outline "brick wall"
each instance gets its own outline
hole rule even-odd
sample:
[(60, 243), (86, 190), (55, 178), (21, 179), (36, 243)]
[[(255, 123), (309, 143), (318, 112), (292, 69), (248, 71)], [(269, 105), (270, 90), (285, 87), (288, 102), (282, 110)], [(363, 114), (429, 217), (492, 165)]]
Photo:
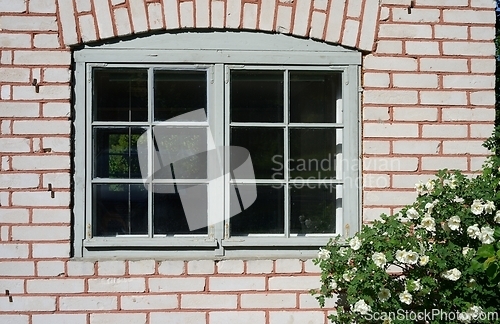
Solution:
[(70, 46), (86, 42), (161, 29), (196, 28), (217, 28), (273, 31), (335, 43), (364, 51), (362, 120), (363, 174), (363, 221), (370, 221), (382, 212), (393, 212), (414, 198), (413, 184), (419, 180), (425, 180), (439, 168), (455, 168), (470, 173), (479, 168), (487, 153), (480, 144), (491, 133), (494, 116), (494, 0), (365, 0), (282, 0), (278, 1), (204, 0), (187, 1), (165, 0), (0, 0), (0, 293), (0, 323), (21, 324), (65, 323), (84, 324), (123, 323), (267, 323), (326, 323), (327, 310), (321, 310), (307, 291), (319, 284), (317, 270), (310, 261), (291, 260), (161, 261), (148, 260), (126, 261), (81, 261), (69, 259), (71, 227), (70, 157), (71, 127)]

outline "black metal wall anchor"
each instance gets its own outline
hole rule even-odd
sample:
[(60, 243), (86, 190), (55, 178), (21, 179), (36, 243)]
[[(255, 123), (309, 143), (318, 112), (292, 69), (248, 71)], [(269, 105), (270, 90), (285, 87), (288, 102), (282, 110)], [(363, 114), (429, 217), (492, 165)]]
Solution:
[(32, 84), (35, 88), (35, 92), (38, 93), (39, 93), (39, 89), (40, 85), (39, 86), (38, 81), (35, 77), (32, 82)]

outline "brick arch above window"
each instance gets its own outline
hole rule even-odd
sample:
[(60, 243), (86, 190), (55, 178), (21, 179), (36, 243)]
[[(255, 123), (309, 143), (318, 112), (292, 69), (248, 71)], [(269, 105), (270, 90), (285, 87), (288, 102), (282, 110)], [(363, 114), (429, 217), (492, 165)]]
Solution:
[(60, 20), (64, 44), (69, 46), (123, 36), (161, 30), (192, 29), (204, 29), (249, 30), (275, 32), (320, 40), (366, 51), (372, 51), (374, 44), (379, 14), (379, 0), (261, 0), (253, 1), (231, 0), (103, 0), (78, 0), (74, 1), (58, 0), (58, 13)]

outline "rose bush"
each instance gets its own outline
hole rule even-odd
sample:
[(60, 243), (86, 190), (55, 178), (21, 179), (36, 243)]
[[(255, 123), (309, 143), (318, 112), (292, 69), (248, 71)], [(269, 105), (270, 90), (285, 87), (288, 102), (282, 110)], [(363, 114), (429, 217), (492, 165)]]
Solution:
[[(424, 318), (420, 322), (439, 323), (500, 323), (493, 312), (500, 316), (499, 286), (500, 272), (500, 216), (499, 167), (498, 158), (493, 155), (484, 166), (481, 174), (475, 177), (467, 177), (457, 171), (441, 170), (434, 179), (416, 184), (417, 197), (415, 202), (395, 215), (383, 215), (371, 224), (365, 226), (352, 238), (345, 240), (340, 237), (333, 238), (328, 245), (320, 250), (315, 261), (321, 268), (321, 288), (313, 292), (322, 307), (327, 298), (337, 298), (336, 311), (328, 317), (335, 323), (370, 323), (379, 320), (388, 323), (418, 323), (418, 318), (408, 316), (439, 310), (448, 314)], [(406, 316), (392, 316), (398, 311)]]

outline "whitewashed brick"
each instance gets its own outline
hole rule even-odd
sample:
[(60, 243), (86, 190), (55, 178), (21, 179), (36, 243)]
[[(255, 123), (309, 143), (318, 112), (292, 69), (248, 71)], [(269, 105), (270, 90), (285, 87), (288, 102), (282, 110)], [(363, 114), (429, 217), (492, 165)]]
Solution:
[(59, 36), (56, 34), (38, 34), (34, 36), (34, 47), (39, 48), (58, 48), (60, 47), (59, 40)]
[(495, 27), (471, 27), (470, 30), (471, 35), (471, 39), (476, 40), (487, 40), (492, 41), (495, 37)]
[[(148, 18), (151, 30), (159, 29), (164, 28), (163, 21), (163, 16), (162, 12), (161, 3), (148, 3), (147, 6)], [(208, 6), (207, 8), (207, 13), (208, 11)]]
[(188, 292), (205, 291), (205, 278), (201, 277), (179, 277), (177, 278), (149, 278), (149, 287), (150, 291), (155, 292)]
[(444, 75), (443, 78), (443, 88), (451, 88), (456, 89), (460, 88), (471, 89), (493, 89), (495, 84), (495, 76), (493, 75), (483, 76), (485, 75)]
[(99, 261), (98, 264), (98, 275), (101, 276), (123, 276), (125, 273), (125, 261), (121, 261), (115, 260), (117, 261)]
[(467, 101), (466, 92), (450, 91), (420, 91), (421, 103), (424, 104), (449, 105), (466, 105)]
[(89, 279), (88, 284), (89, 288), (89, 292), (145, 292), (145, 278), (99, 278), (97, 279)]
[(372, 190), (368, 191), (364, 191), (364, 202), (365, 206), (376, 205), (384, 205), (403, 206), (409, 204), (413, 202), (417, 196), (416, 191), (390, 191), (386, 189), (381, 191)]
[[(0, 263), (0, 275), (3, 276), (34, 276), (34, 262), (30, 261), (4, 261)], [(40, 310), (36, 306), (34, 309)], [(29, 309), (30, 312), (33, 309)]]
[(13, 240), (28, 241), (44, 241), (65, 240), (69, 239), (70, 235), (70, 230), (69, 226), (12, 226), (12, 236)]
[(265, 277), (252, 277), (246, 276), (244, 277), (213, 277), (209, 278), (209, 291), (252, 291), (265, 290)]
[[(69, 157), (50, 155), (41, 155), (39, 156), (14, 156), (12, 159), (12, 168), (15, 170), (42, 170), (65, 169), (69, 169), (70, 165)], [(35, 198), (36, 194), (32, 196)]]
[(389, 154), (390, 150), (390, 143), (387, 141), (374, 141), (364, 140), (363, 143), (363, 153), (368, 154)]
[(49, 277), (62, 276), (65, 274), (64, 263), (63, 261), (40, 261), (36, 263), (37, 275), (40, 276), (45, 276)]
[(182, 28), (188, 28), (195, 27), (194, 24), (194, 7), (192, 2), (181, 2), (180, 5), (180, 24)]
[(187, 266), (188, 274), (212, 274), (214, 273), (215, 265), (214, 261), (210, 260), (192, 260), (194, 261), (189, 261)]
[(411, 4), (411, 0), (381, 0), (380, 3), (382, 5), (401, 5), (410, 6)]
[(185, 294), (181, 296), (181, 308), (186, 309), (235, 309), (237, 305), (237, 295), (207, 294)]
[(345, 23), (345, 27), (341, 43), (346, 46), (354, 47), (356, 45), (356, 41), (358, 37), (358, 33), (360, 22), (356, 20), (353, 20), (347, 19)]
[(309, 34), (310, 37), (314, 39), (323, 39), (324, 32), (326, 19), (326, 14), (321, 12), (317, 12), (315, 10), (312, 14), (311, 22), (311, 26)]
[(121, 310), (137, 310), (168, 309), (173, 309), (178, 307), (178, 302), (177, 295), (148, 295), (144, 296), (121, 296)]
[(418, 100), (417, 91), (401, 90), (365, 90), (363, 93), (364, 102), (367, 104), (416, 104)]
[(406, 54), (411, 55), (439, 55), (439, 44), (436, 42), (428, 42), (410, 41), (406, 41), (405, 44), (405, 50)]
[[(35, 56), (32, 51), (27, 51), (21, 50), (14, 53), (14, 64), (21, 65), (63, 65), (68, 66), (71, 61), (71, 55), (69, 51), (37, 51)], [(40, 90), (41, 92), (44, 86), (40, 86)]]
[(467, 39), (468, 37), (468, 30), (467, 26), (442, 25), (436, 25), (434, 26), (435, 38), (444, 39)]
[(391, 210), (388, 208), (364, 208), (363, 211), (363, 221), (366, 222), (371, 222), (375, 220), (380, 220), (380, 216), (381, 214), (385, 214), (387, 215), (391, 214)]
[(0, 0), (0, 12), (8, 13), (12, 13), (16, 12), (19, 13), (26, 12), (26, 8), (27, 4), (25, 0)]
[(470, 97), (470, 101), (472, 105), (494, 105), (495, 103), (495, 92), (493, 91), (477, 91), (475, 92), (471, 92)]
[(164, 14), (166, 22), (166, 28), (171, 29), (179, 28), (178, 8), (176, 0), (164, 0)]
[[(0, 63), (3, 64), (8, 65), (12, 64), (12, 51), (7, 50), (3, 49), (5, 50), (0, 51), (0, 55), (1, 55), (0, 59)], [(0, 41), (1, 43), (1, 39)]]
[(2, 30), (19, 31), (58, 31), (57, 23), (55, 17), (43, 16), (0, 16), (0, 25)]
[(435, 108), (425, 108), (421, 107), (415, 108), (402, 108), (394, 107), (393, 110), (393, 119), (396, 121), (437, 121), (438, 115), (438, 110)]
[(56, 13), (56, 7), (55, 0), (31, 0), (27, 3), (29, 4), (29, 9), (30, 13)]
[(363, 177), (363, 188), (389, 188), (390, 186), (390, 179), (389, 175), (379, 174), (364, 174)]
[(443, 18), (444, 22), (449, 23), (461, 23), (466, 22), (470, 23), (487, 24), (489, 23), (494, 24), (495, 22), (495, 13), (492, 11), (465, 10), (463, 9), (457, 10), (449, 9), (447, 10), (443, 10)]
[(70, 122), (62, 120), (40, 121), (26, 121), (20, 120), (14, 122), (13, 127), (13, 133), (16, 134), (69, 134), (70, 130)]
[(389, 108), (387, 107), (364, 107), (362, 112), (363, 118), (363, 120), (375, 120), (382, 121), (389, 120)]
[(486, 157), (471, 157), (470, 168), (471, 171), (476, 171), (481, 170), (483, 165), (486, 160)]
[(344, 9), (346, 4), (346, 0), (332, 0), (330, 6), (328, 17), (329, 17), (327, 24), (326, 35), (325, 40), (330, 42), (337, 43), (340, 41), (341, 31), (343, 26), (344, 16)]
[(145, 8), (143, 0), (128, 0), (130, 8), (133, 27), (135, 33), (147, 31), (148, 30), (148, 26), (146, 14), (146, 8)]
[[(42, 111), (42, 115), (45, 117), (69, 117), (70, 113), (71, 107), (69, 103), (64, 103), (50, 102), (48, 103), (44, 103), (43, 106)], [(36, 105), (36, 113), (38, 116), (38, 108)]]
[(184, 261), (161, 261), (158, 268), (159, 274), (164, 275), (180, 275), (184, 273)]
[(12, 193), (12, 197), (13, 205), (16, 206), (65, 206), (63, 207), (69, 206), (70, 198), (70, 192), (55, 192), (54, 198), (51, 198), (51, 193), (47, 191), (42, 192), (16, 192)]
[(312, 6), (316, 9), (322, 10), (326, 10), (328, 5), (328, 1), (326, 0), (314, 0), (313, 3), (314, 5)]
[(10, 227), (8, 226), (1, 226), (0, 229), (0, 240), (3, 241), (8, 241), (10, 240), (9, 233)]
[(28, 257), (29, 249), (27, 244), (21, 244), (7, 243), (5, 244), (0, 244), (0, 258), (11, 259), (27, 258)]
[(355, 18), (357, 18), (359, 17), (361, 13), (362, 3), (361, 1), (349, 1), (348, 4), (347, 12), (347, 16)]
[(77, 297), (73, 297), (61, 296), (59, 302), (59, 306), (60, 310), (65, 311), (80, 311), (111, 310), (117, 310), (117, 296), (93, 296)]
[(414, 124), (390, 124), (382, 123), (384, 124), (374, 123), (366, 123), (364, 129), (364, 136), (367, 137), (418, 137), (418, 125)]
[(71, 213), (69, 209), (33, 209), (33, 214), (32, 219), (33, 223), (69, 223), (70, 219)]
[(393, 74), (393, 83), (394, 87), (413, 88), (438, 88), (438, 76), (435, 74)]
[(471, 59), (471, 73), (493, 73), (494, 70), (495, 72), (495, 65), (496, 63), (494, 58), (489, 58), (491, 59)]
[(24, 279), (14, 279), (8, 278), (10, 279), (0, 279), (0, 286), (3, 291), (3, 292), (8, 289), (10, 294), (23, 294), (24, 292)]
[(268, 282), (269, 286), (269, 290), (299, 290), (308, 291), (311, 289), (320, 288), (320, 281), (318, 276), (287, 276), (285, 277), (273, 277), (269, 278)]
[(257, 25), (257, 19), (258, 5), (254, 3), (245, 3), (243, 9), (243, 19), (242, 26), (244, 29), (248, 29), (255, 30)]
[(117, 30), (118, 35), (127, 35), (131, 33), (131, 27), (129, 18), (129, 14), (127, 8), (117, 8), (113, 13), (115, 20), (115, 26)]
[[(68, 258), (70, 255), (70, 243), (50, 243), (48, 244), (33, 244), (32, 248), (33, 252), (33, 258)], [(67, 239), (69, 240), (69, 236)]]
[(167, 323), (172, 324), (184, 324), (188, 323), (193, 324), (206, 324), (206, 316), (204, 312), (152, 312), (150, 315), (150, 324), (163, 324)]
[(12, 34), (0, 33), (0, 47), (3, 48), (30, 48), (31, 46), (31, 36), (28, 34)]
[(94, 275), (94, 262), (88, 261), (81, 261), (71, 260), (67, 262), (67, 271), (69, 276), (90, 276)]
[(225, 311), (221, 312), (209, 312), (210, 323), (232, 323), (245, 324), (266, 323), (266, 313), (263, 311)]
[(111, 0), (112, 5), (114, 6), (118, 5), (123, 4), (127, 1), (125, 0)]
[(468, 6), (468, 0), (416, 0), (417, 4), (422, 6), (443, 7), (449, 7), (464, 6)]
[(468, 70), (467, 63), (467, 59), (457, 59), (435, 58), (421, 58), (420, 61), (420, 70), (423, 71), (449, 72), (467, 72)]
[(308, 32), (310, 13), (312, 2), (312, 0), (297, 0), (296, 2), (295, 19), (294, 17), (293, 34), (301, 36), (306, 36)]
[(228, 273), (239, 274), (243, 273), (244, 269), (244, 262), (241, 260), (222, 260), (217, 263), (217, 272), (220, 273)]
[(39, 104), (37, 103), (15, 102), (16, 103), (4, 102), (0, 102), (0, 117), (11, 117), (9, 118), (16, 117), (39, 117)]
[(491, 136), (494, 128), (494, 124), (492, 123), (490, 124), (474, 124), (470, 125), (470, 136), (473, 138), (487, 138)]
[(313, 259), (309, 259), (304, 261), (304, 269), (306, 273), (320, 273), (321, 271), (321, 270), (319, 266), (314, 264), (312, 260)]
[(0, 121), (0, 134), (9, 135), (11, 134), (11, 120), (4, 120)]
[[(9, 192), (0, 192), (0, 205), (3, 206), (10, 206), (9, 197)], [(9, 168), (5, 168), (4, 166), (1, 167), (6, 170)], [(4, 164), (3, 162), (2, 160), (2, 164)]]
[(495, 113), (494, 109), (490, 108), (442, 108), (442, 117), (443, 121), (493, 121), (495, 117)]
[(241, 294), (241, 308), (264, 308), (266, 309), (271, 308), (296, 308), (296, 298), (294, 294), (267, 293), (259, 293), (253, 294)]
[(324, 313), (321, 311), (270, 311), (269, 314), (269, 324), (297, 323), (320, 324), (324, 324)]
[(440, 146), (440, 141), (393, 141), (393, 153), (398, 154), (418, 154), (416, 155), (425, 154), (438, 154)]
[(278, 6), (276, 25), (276, 28), (277, 32), (284, 33), (289, 33), (290, 31), (292, 12), (292, 7)]
[(211, 5), (211, 27), (214, 28), (223, 28), (224, 26), (224, 21), (225, 3), (224, 1), (216, 0), (212, 0)]
[(45, 324), (62, 323), (83, 324), (87, 324), (87, 318), (86, 314), (39, 314), (41, 315), (34, 314), (32, 320), (32, 324)]
[(432, 27), (429, 25), (424, 25), (402, 24), (381, 24), (378, 35), (379, 37), (388, 38), (401, 38), (405, 39), (424, 38), (432, 38)]
[(274, 18), (276, 3), (275, 1), (271, 0), (262, 0), (261, 3), (260, 17), (258, 21), (260, 31), (261, 30), (273, 31)]
[(137, 261), (129, 261), (129, 274), (133, 275), (148, 274), (155, 274), (156, 262), (155, 260), (139, 260)]
[(84, 42), (88, 42), (93, 41), (97, 39), (97, 33), (93, 15), (88, 15), (79, 16), (78, 18), (79, 26), (81, 37)]
[(422, 9), (414, 8), (410, 11), (406, 8), (392, 8), (393, 21), (412, 22), (425, 22), (429, 23), (434, 22), (439, 22), (440, 16), (440, 9)]
[(377, 23), (379, 7), (377, 1), (365, 1), (365, 4), (363, 16), (361, 19), (362, 23), (359, 40), (358, 48), (362, 50), (371, 51), (373, 50), (374, 42), (377, 29)]
[(11, 90), (11, 86), (7, 85), (4, 85), (0, 87), (0, 99), (6, 100), (10, 100), (12, 99), (11, 95), (12, 91)]
[(240, 25), (241, 6), (241, 0), (229, 0), (227, 1), (226, 2), (226, 27), (229, 28), (235, 29), (239, 27)]
[(259, 274), (272, 273), (273, 271), (273, 261), (271, 260), (248, 260), (247, 263), (247, 268), (246, 272), (250, 274)]
[(146, 318), (146, 314), (136, 313), (98, 313), (90, 315), (90, 324), (114, 324), (118, 323), (123, 324), (146, 324), (147, 319)]
[(44, 69), (43, 70), (43, 80), (46, 82), (69, 82), (70, 80), (71, 74), (69, 69), (67, 68), (46, 68)]
[(431, 137), (440, 138), (462, 138), (467, 137), (467, 125), (423, 125), (422, 130), (422, 137), (433, 138)]
[[(299, 308), (302, 309), (320, 309), (320, 306), (318, 300), (313, 295), (309, 294), (300, 294), (299, 297)], [(337, 299), (337, 295), (333, 295), (335, 296), (332, 298), (325, 299), (325, 309), (334, 309), (336, 306)]]
[(69, 279), (65, 278), (63, 279), (41, 279), (27, 280), (26, 288), (28, 293), (80, 293), (84, 291), (84, 279)]
[(70, 150), (70, 139), (66, 137), (44, 137), (43, 140), (43, 149), (50, 149), (50, 152), (56, 152), (54, 153), (63, 152), (69, 152)]
[(13, 86), (13, 99), (18, 100), (32, 100), (55, 99), (70, 99), (70, 86), (41, 86), (39, 89), (39, 93), (35, 93), (35, 87), (31, 86)]
[[(210, 19), (209, 2), (211, 0), (196, 0), (194, 1), (196, 10), (195, 11), (195, 26), (198, 28), (205, 28), (209, 26)], [(182, 13), (182, 4), (181, 7), (181, 21), (183, 20)], [(193, 12), (191, 12), (191, 17), (193, 14)]]
[(276, 273), (298, 273), (302, 272), (302, 261), (297, 259), (277, 259), (275, 262), (275, 269)]
[(489, 151), (482, 146), (483, 141), (471, 140), (465, 141), (443, 141), (443, 154), (473, 154), (488, 155)]
[(495, 46), (493, 42), (443, 42), (443, 54), (447, 55), (468, 56), (493, 56), (495, 53)]
[(0, 311), (21, 312), (32, 312), (33, 310), (40, 311), (56, 311), (56, 298), (48, 296), (35, 297), (31, 296), (16, 296), (14, 302), (9, 302), (9, 298), (4, 298), (0, 299)]
[(27, 209), (20, 209), (4, 208), (0, 208), (0, 223), (4, 224), (9, 223), (28, 223), (29, 219), (29, 214)]
[(417, 60), (413, 58), (405, 58), (383, 57), (371, 55), (367, 55), (364, 59), (364, 68), (368, 70), (369, 69), (381, 70), (400, 71), (417, 71)]
[(471, 0), (471, 7), (476, 8), (491, 8), (489, 9), (495, 8), (496, 4), (495, 0)]
[(392, 157), (384, 158), (382, 157), (378, 158), (372, 157), (365, 157), (363, 160), (363, 170), (368, 171), (416, 171), (418, 167), (418, 158), (413, 158), (408, 157), (400, 158)]
[(79, 12), (86, 12), (91, 11), (91, 4), (90, 0), (76, 0), (76, 5), (78, 13)]
[(377, 43), (376, 52), (380, 54), (401, 54), (402, 52), (402, 41), (392, 40), (379, 40)]
[[(39, 174), (31, 174), (25, 173), (21, 174), (17, 173), (10, 173), (8, 174), (0, 174), (0, 189), (13, 188), (35, 188), (39, 186)], [(0, 138), (0, 147), (3, 142), (2, 142)]]
[(395, 188), (408, 189), (413, 189), (415, 188), (415, 184), (419, 182), (420, 181), (424, 183), (425, 183), (430, 179), (434, 179), (436, 175), (432, 174), (424, 174), (412, 175), (408, 175), (404, 174), (406, 175), (394, 175), (392, 176), (393, 180), (393, 187)]
[[(68, 45), (71, 44), (75, 44), (78, 42), (78, 38), (76, 30), (77, 29), (76, 24), (74, 13), (75, 13), (74, 2), (72, 1), (57, 0), (58, 5), (60, 13), (67, 13), (59, 15), (62, 27), (62, 35), (64, 43)], [(78, 5), (85, 0), (76, 0), (77, 5)]]
[(467, 170), (467, 157), (422, 157), (422, 170), (427, 171), (435, 171), (446, 168), (452, 170), (456, 169), (459, 170)]
[[(29, 152), (30, 150), (30, 143), (29, 139), (19, 138), (0, 138), (0, 152)], [(7, 184), (0, 182), (0, 187), (2, 187)], [(2, 177), (1, 174), (0, 177)], [(5, 177), (4, 180), (6, 180)]]
[(26, 68), (0, 68), (0, 82), (28, 82), (30, 77), (30, 69)]

